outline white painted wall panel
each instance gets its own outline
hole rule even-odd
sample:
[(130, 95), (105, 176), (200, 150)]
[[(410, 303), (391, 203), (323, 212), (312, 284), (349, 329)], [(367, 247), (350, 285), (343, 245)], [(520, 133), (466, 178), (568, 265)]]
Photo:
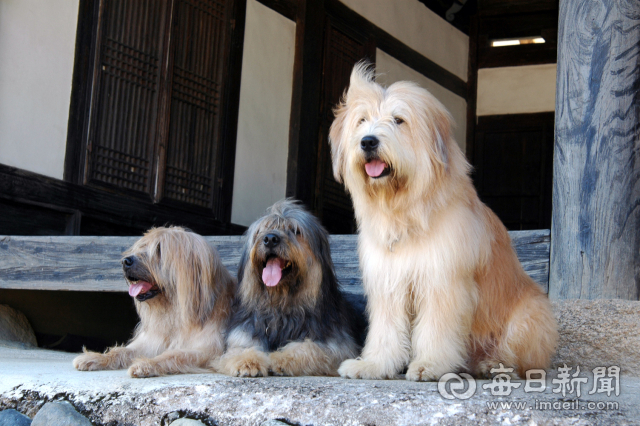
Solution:
[(478, 74), (477, 116), (504, 114), (516, 114), (555, 111), (556, 64), (539, 65), (479, 69)]
[(451, 92), (389, 55), (378, 49), (376, 53), (376, 71), (380, 74), (377, 81), (385, 85), (388, 85), (396, 81), (407, 80), (415, 82), (432, 93), (449, 111), (453, 117), (456, 125), (454, 129), (454, 137), (464, 153), (466, 141), (466, 122), (467, 104), (465, 99)]
[(295, 36), (295, 23), (254, 0), (248, 0), (247, 9), (242, 72), (232, 208), (232, 223), (249, 225), (272, 204), (285, 196), (290, 116), (292, 91)]
[(467, 82), (468, 52), (469, 41), (467, 36), (430, 10), (423, 4), (417, 0), (340, 0), (347, 6), (390, 34), (421, 54), (457, 76)]
[(63, 178), (64, 158), (65, 154), (78, 13), (79, 0), (9, 0), (0, 2), (0, 163), (24, 169), (59, 179)]

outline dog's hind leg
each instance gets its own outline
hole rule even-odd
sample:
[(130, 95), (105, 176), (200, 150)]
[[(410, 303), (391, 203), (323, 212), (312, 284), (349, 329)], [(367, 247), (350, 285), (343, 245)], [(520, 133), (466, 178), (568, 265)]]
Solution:
[(136, 355), (135, 351), (127, 347), (121, 346), (116, 346), (108, 349), (105, 353), (103, 353), (88, 351), (83, 347), (83, 354), (76, 357), (73, 361), (73, 366), (78, 370), (83, 371), (110, 370), (121, 369), (129, 366)]
[(530, 297), (523, 297), (519, 303), (513, 308), (513, 313), (506, 326), (503, 336), (498, 345), (496, 356), (497, 360), (505, 365), (513, 366), (520, 378), (524, 379), (527, 370), (536, 369), (545, 369), (549, 367), (551, 357), (555, 350), (558, 337), (556, 321), (549, 302), (546, 296), (536, 289)]
[(169, 350), (153, 358), (137, 358), (129, 368), (128, 373), (131, 377), (138, 378), (161, 376), (170, 374), (191, 373), (199, 373), (208, 372), (205, 368), (207, 363), (213, 355), (205, 351), (191, 350), (187, 351), (183, 350)]

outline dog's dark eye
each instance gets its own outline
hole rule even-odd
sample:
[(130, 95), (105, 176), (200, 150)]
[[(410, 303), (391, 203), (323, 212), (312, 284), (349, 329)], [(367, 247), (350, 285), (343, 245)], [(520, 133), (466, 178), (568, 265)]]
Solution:
[(161, 247), (158, 243), (156, 250), (156, 255), (159, 257), (161, 257)]
[(364, 117), (360, 119), (358, 123), (358, 125), (362, 124), (365, 120), (365, 119)]
[(404, 121), (403, 119), (398, 117), (394, 117), (394, 120), (397, 125), (399, 125), (405, 122)]

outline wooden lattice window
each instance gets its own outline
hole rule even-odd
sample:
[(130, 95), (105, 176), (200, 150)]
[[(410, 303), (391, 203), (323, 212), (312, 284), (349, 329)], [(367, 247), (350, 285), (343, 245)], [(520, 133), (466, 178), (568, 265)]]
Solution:
[(173, 202), (216, 210), (222, 183), (222, 136), (224, 84), (229, 56), (232, 0), (101, 0), (96, 13), (95, 53), (92, 79), (89, 123), (86, 130), (86, 157), (83, 183), (91, 185), (114, 187), (118, 190), (148, 194), (154, 202)]

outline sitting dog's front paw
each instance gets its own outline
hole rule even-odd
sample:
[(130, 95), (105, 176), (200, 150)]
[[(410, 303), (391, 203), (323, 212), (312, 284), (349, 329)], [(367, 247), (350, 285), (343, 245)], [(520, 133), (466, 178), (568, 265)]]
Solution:
[(367, 379), (371, 380), (378, 379), (392, 379), (396, 377), (396, 372), (385, 369), (383, 364), (374, 361), (354, 359), (343, 361), (337, 372), (344, 378), (361, 379)]
[(95, 352), (85, 352), (85, 353), (76, 357), (73, 361), (73, 365), (77, 370), (84, 371), (90, 371), (103, 370), (108, 369), (108, 364), (109, 358), (103, 354)]
[(440, 373), (430, 364), (422, 361), (415, 361), (410, 363), (405, 376), (407, 380), (414, 381), (435, 381), (439, 379), (446, 372)]
[(140, 358), (135, 360), (133, 364), (129, 367), (128, 372), (129, 376), (133, 378), (141, 378), (152, 377), (162, 375), (158, 373), (158, 372), (154, 363), (149, 359), (144, 358)]

